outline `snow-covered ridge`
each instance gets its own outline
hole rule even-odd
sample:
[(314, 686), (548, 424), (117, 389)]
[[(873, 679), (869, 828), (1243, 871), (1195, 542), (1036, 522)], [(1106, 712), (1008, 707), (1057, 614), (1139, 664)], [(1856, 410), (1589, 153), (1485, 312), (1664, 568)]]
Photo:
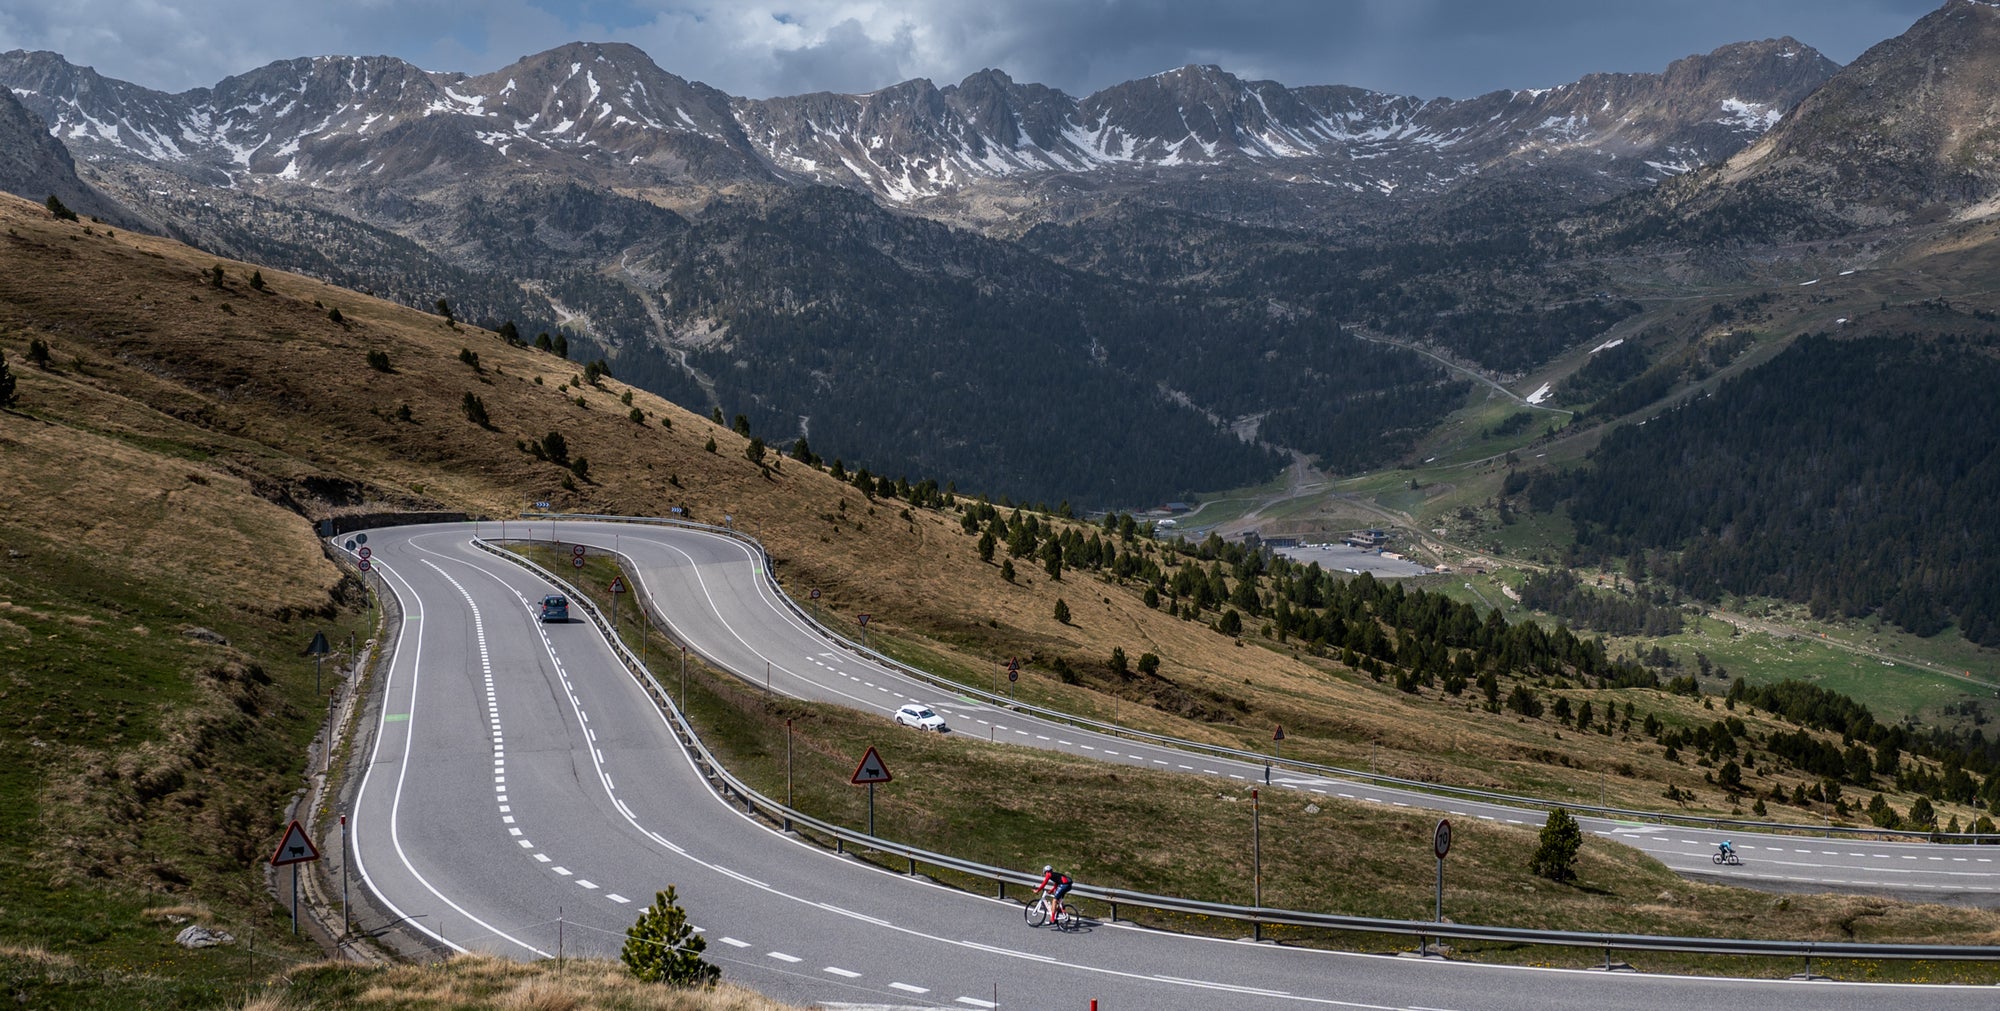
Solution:
[[(1630, 166), (1632, 175), (1659, 179), (1716, 159), (1713, 144), (1675, 141), (1675, 131), (1704, 121), (1751, 135), (1769, 129), (1799, 96), (1748, 80), (1705, 119), (1661, 112), (1675, 103), (1643, 101), (1665, 78), (1621, 74), (1613, 87), (1587, 81), (1463, 100), (1426, 100), (1334, 86), (1289, 88), (1272, 81), (1245, 81), (1215, 66), (1182, 67), (1079, 98), (987, 70), (942, 89), (917, 80), (858, 95), (808, 95), (759, 100), (734, 98), (666, 73), (631, 46), (578, 44), (557, 48), (485, 76), (426, 72), (392, 58), (321, 57), (276, 63), (207, 88), (171, 96), (106, 79), (43, 54), (0, 54), (0, 79), (46, 118), (56, 136), (91, 153), (212, 167), (232, 175), (323, 183), (362, 172), (427, 171), (475, 158), (536, 167), (551, 158), (686, 172), (690, 161), (723, 165), (727, 171), (859, 186), (898, 203), (947, 194), (985, 180), (1051, 174), (1240, 168), (1297, 184), (1386, 193), (1433, 190), (1502, 162), (1599, 151)], [(431, 148), (407, 159), (372, 149), (394, 137)], [(1794, 42), (1771, 52), (1793, 58), (1811, 52)], [(23, 87), (27, 81), (61, 83), (60, 87)], [(721, 161), (691, 151), (728, 152)]]

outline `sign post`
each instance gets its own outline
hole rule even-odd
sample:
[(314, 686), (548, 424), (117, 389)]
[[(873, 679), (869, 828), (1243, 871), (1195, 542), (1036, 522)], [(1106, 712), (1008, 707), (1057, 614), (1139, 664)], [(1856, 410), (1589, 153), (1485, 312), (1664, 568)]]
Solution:
[(608, 588), (612, 596), (612, 606), (611, 623), (614, 637), (617, 633), (617, 617), (618, 601), (621, 595), (627, 592), (621, 576), (615, 576)]
[(1277, 725), (1274, 731), (1273, 739), (1274, 745), (1274, 760), (1281, 760), (1281, 743), (1285, 738), (1285, 734), (1281, 725)]
[[(1253, 803), (1253, 907), (1261, 909), (1261, 810), (1258, 790), (1253, 788), (1251, 792)], [(1253, 920), (1253, 939), (1261, 941), (1261, 921)]]
[(573, 567), (580, 569), (585, 566), (585, 558), (586, 550), (584, 545), (579, 544), (572, 546), (572, 561)]
[(316, 631), (306, 651), (308, 655), (313, 656), (315, 661), (315, 695), (321, 690), (321, 665), (325, 656), (330, 653), (330, 646), (322, 631)]
[(1451, 846), (1451, 827), (1448, 819), (1439, 819), (1434, 831), (1433, 849), (1437, 862), (1435, 922), (1442, 922), (1442, 890), (1445, 858)]
[(297, 865), (318, 860), (320, 855), (298, 820), (293, 820), (270, 861), (272, 866), (292, 866), (292, 932), (296, 935), (298, 931), (298, 888)]
[(1018, 682), (1020, 665), (1017, 658), (1010, 658), (1008, 665), (1009, 697), (1011, 703), (1014, 698), (1014, 684)]
[(868, 613), (860, 613), (855, 617), (860, 628), (863, 649), (867, 648), (867, 625), (871, 619), (872, 615)]
[(876, 784), (891, 781), (892, 777), (875, 748), (871, 745), (858, 765), (850, 781), (854, 785), (865, 785), (869, 786), (868, 833), (871, 837), (875, 835), (874, 800), (874, 789)]

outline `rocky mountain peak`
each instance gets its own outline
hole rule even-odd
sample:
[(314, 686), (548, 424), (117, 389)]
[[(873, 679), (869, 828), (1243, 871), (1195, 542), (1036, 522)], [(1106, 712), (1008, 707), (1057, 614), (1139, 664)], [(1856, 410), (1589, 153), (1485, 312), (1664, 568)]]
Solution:
[(1992, 98), (2000, 89), (2000, 4), (1978, 0), (1951, 0), (1900, 35), (1870, 49), (1800, 104), (1796, 112), (1759, 142), (1735, 156), (1713, 181), (1739, 190), (1750, 187), (1813, 209), (1824, 227), (1864, 227), (1910, 220), (1979, 216), (2000, 211), (2000, 105)]

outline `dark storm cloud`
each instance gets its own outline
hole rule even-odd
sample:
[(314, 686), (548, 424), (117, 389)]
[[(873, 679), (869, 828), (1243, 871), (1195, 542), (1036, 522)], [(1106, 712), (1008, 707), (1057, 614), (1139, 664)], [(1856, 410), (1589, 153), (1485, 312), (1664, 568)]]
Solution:
[(632, 42), (664, 68), (739, 95), (762, 96), (820, 90), (866, 91), (920, 76), (947, 84), (988, 66), (1077, 95), (1188, 63), (1216, 63), (1238, 74), (1294, 84), (1346, 84), (1424, 96), (1468, 96), (1500, 88), (1546, 87), (1599, 71), (1656, 72), (1675, 59), (1732, 42), (1790, 35), (1845, 63), (1937, 6), (1930, 0), (1695, 0), (1643, 3), (1626, 0), (1246, 0), (793, 0), (361, 0), (280, 4), (254, 0), (15, 0), (0, 7), (0, 48), (52, 49), (110, 75), (168, 91), (203, 85), (276, 59), (331, 53), (396, 55), (433, 70), (489, 71), (527, 54), (579, 39)]

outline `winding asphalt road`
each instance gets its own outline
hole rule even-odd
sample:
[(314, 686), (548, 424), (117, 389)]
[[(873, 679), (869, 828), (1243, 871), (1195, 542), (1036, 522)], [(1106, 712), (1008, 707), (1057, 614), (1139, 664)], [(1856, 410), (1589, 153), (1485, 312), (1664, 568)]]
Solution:
[[(523, 569), (471, 547), (470, 524), (370, 530), (372, 561), (404, 615), (378, 685), (368, 763), (352, 805), (351, 864), (388, 913), (448, 946), (529, 959), (567, 953), (616, 958), (625, 931), (656, 891), (672, 884), (726, 976), (792, 1002), (874, 1006), (969, 1007), (1184, 1008), (1236, 1007), (1541, 1008), (1553, 1005), (1628, 1008), (1755, 1002), (1769, 1008), (1835, 1008), (1957, 1001), (1950, 989), (1818, 983), (1762, 982), (1527, 969), (1353, 955), (1179, 936), (1108, 923), (1071, 935), (1026, 928), (1014, 902), (976, 896), (865, 865), (774, 832), (729, 807), (705, 785), (651, 701), (626, 673), (592, 624), (541, 625), (530, 607), (549, 587)], [(712, 532), (565, 522), (558, 539), (618, 549), (680, 637), (743, 674), (769, 663), (773, 688), (886, 713), (911, 695), (937, 704), (963, 730), (1199, 775), (1261, 777), (1262, 769), (1151, 749), (974, 705), (941, 703), (934, 692), (833, 647), (773, 596), (751, 548)], [(1880, 870), (1864, 846), (1832, 845), (1864, 854), (1845, 875)], [(1286, 777), (1293, 788), (1340, 792), (1332, 781)], [(1381, 803), (1436, 803), (1378, 791)], [(508, 538), (528, 536), (525, 524), (509, 522)]]

